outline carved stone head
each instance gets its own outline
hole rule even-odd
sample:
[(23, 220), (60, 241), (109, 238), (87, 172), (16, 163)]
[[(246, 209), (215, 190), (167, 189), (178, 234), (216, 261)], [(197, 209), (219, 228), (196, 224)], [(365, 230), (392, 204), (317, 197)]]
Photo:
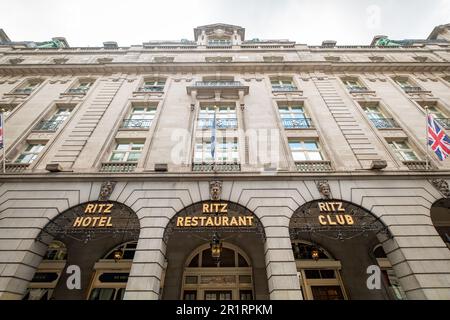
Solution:
[(323, 180), (325, 181), (320, 181), (317, 183), (317, 187), (319, 192), (325, 200), (326, 199), (330, 199), (331, 197), (331, 190), (329, 185), (327, 181)]
[(115, 187), (116, 183), (117, 182), (109, 181), (104, 181), (101, 186), (99, 195), (98, 200), (101, 201), (108, 201)]
[(446, 180), (442, 179), (432, 179), (431, 181), (433, 185), (444, 197), (449, 198), (450, 196), (449, 184), (448, 184)]
[(222, 188), (222, 181), (218, 181), (216, 180), (210, 182), (210, 194), (211, 200), (220, 200), (221, 196)]

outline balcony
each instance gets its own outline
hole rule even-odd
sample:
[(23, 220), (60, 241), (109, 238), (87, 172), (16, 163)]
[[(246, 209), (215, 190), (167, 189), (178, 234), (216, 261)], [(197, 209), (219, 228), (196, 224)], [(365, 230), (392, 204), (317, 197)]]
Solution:
[(30, 165), (30, 163), (6, 163), (5, 168), (6, 173), (20, 173), (26, 170)]
[(41, 120), (33, 129), (33, 131), (40, 131), (51, 132), (55, 132), (64, 121), (62, 120), (57, 121), (51, 120)]
[(141, 93), (154, 92), (162, 93), (164, 90), (164, 86), (152, 85), (154, 86), (147, 86), (139, 87), (137, 91), (137, 92)]
[[(236, 129), (238, 125), (237, 123), (237, 119), (235, 118), (216, 118), (215, 124), (215, 128), (218, 129)], [(212, 129), (214, 124), (214, 119), (212, 118), (199, 118), (198, 121), (198, 128), (205, 130), (208, 129)]]
[(283, 127), (286, 129), (300, 129), (313, 128), (313, 126), (312, 122), (310, 118), (283, 118), (282, 121)]
[(275, 86), (273, 84), (272, 88), (272, 91), (275, 92), (294, 92), (299, 91), (297, 87), (295, 86)]
[(410, 170), (419, 171), (423, 171), (427, 170), (432, 169), (434, 168), (430, 162), (428, 162), (428, 169), (427, 167), (427, 163), (426, 161), (418, 160), (411, 160), (407, 161), (403, 161), (403, 164)]
[(195, 172), (218, 172), (216, 171), (225, 172), (238, 172), (242, 169), (239, 163), (216, 163), (210, 162), (212, 163), (193, 163), (192, 166), (192, 171)]
[(149, 128), (151, 124), (151, 120), (147, 119), (124, 119), (121, 126), (122, 129), (147, 129)]
[(366, 87), (362, 86), (348, 86), (347, 88), (349, 92), (349, 93), (354, 94), (360, 94), (371, 93), (375, 93), (374, 91), (370, 90)]
[(76, 88), (70, 88), (66, 93), (66, 94), (77, 95), (85, 95), (89, 88), (83, 87), (80, 87)]
[(403, 86), (402, 89), (403, 89), (405, 93), (411, 94), (424, 93), (430, 93), (430, 91), (425, 90), (420, 87), (416, 86)]
[(435, 118), (436, 121), (445, 129), (450, 129), (450, 118)]
[(400, 127), (393, 118), (379, 118), (375, 119), (370, 119), (370, 120), (377, 129), (385, 129), (400, 128)]
[(319, 161), (296, 161), (295, 164), (299, 172), (328, 172), (332, 171), (331, 161), (321, 160)]
[(244, 95), (249, 93), (249, 86), (244, 86), (241, 82), (237, 81), (229, 81), (217, 80), (215, 81), (196, 81), (193, 86), (189, 86), (186, 88), (189, 95), (193, 91), (198, 91), (199, 93), (206, 92), (210, 92), (214, 93), (216, 91), (231, 91), (237, 93), (240, 91), (244, 91)]
[(137, 166), (137, 162), (103, 162), (99, 172), (123, 173), (133, 172)]
[(32, 88), (19, 88), (15, 89), (12, 93), (12, 94), (23, 95), (27, 95), (31, 94), (34, 89)]

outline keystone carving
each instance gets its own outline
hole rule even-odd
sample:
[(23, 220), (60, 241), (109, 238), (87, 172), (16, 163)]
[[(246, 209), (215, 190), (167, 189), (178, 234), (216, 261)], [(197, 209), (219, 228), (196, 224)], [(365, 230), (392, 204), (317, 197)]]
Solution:
[(109, 181), (104, 181), (101, 186), (99, 195), (98, 200), (101, 201), (108, 201), (115, 187), (116, 183), (117, 182)]
[(450, 197), (450, 193), (449, 186), (448, 182), (443, 179), (432, 179), (431, 182), (434, 187), (446, 198), (448, 198)]
[(323, 199), (331, 199), (331, 190), (327, 180), (325, 180), (317, 182), (317, 186), (318, 190), (321, 195)]
[(222, 191), (222, 181), (218, 181), (216, 180), (210, 182), (210, 196), (211, 200), (220, 200)]

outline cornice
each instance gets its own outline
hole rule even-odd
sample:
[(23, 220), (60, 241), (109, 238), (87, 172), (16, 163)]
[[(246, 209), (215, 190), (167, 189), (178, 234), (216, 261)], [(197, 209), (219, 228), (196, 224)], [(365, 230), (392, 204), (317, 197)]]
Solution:
[(255, 180), (292, 181), (326, 179), (331, 180), (416, 180), (423, 180), (439, 178), (450, 179), (450, 170), (441, 171), (423, 172), (413, 172), (407, 171), (403, 172), (393, 171), (372, 172), (368, 171), (337, 172), (315, 173), (279, 172), (275, 174), (271, 172), (252, 172), (208, 173), (182, 173), (178, 172), (170, 173), (141, 172), (129, 173), (63, 173), (46, 173), (8, 174), (0, 174), (0, 183), (11, 182), (35, 182), (92, 181), (102, 181), (106, 180), (123, 181), (198, 181), (215, 179), (244, 181)]
[(187, 73), (233, 72), (305, 72), (309, 71), (320, 72), (450, 72), (450, 62), (427, 62), (423, 63), (417, 62), (336, 62), (304, 61), (285, 61), (283, 62), (233, 62), (217, 63), (197, 62), (187, 63), (183, 62), (157, 63), (126, 62), (122, 63), (88, 64), (31, 64), (9, 65), (0, 65), (0, 75), (37, 75), (92, 74), (131, 73), (152, 73), (156, 72)]

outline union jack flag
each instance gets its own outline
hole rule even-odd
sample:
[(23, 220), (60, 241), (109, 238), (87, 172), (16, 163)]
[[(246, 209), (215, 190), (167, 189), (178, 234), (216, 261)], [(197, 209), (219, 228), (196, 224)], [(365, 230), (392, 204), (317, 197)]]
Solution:
[(428, 144), (431, 148), (436, 154), (441, 161), (445, 160), (449, 156), (450, 152), (450, 139), (442, 128), (436, 120), (434, 119), (432, 114), (429, 114), (427, 118)]

